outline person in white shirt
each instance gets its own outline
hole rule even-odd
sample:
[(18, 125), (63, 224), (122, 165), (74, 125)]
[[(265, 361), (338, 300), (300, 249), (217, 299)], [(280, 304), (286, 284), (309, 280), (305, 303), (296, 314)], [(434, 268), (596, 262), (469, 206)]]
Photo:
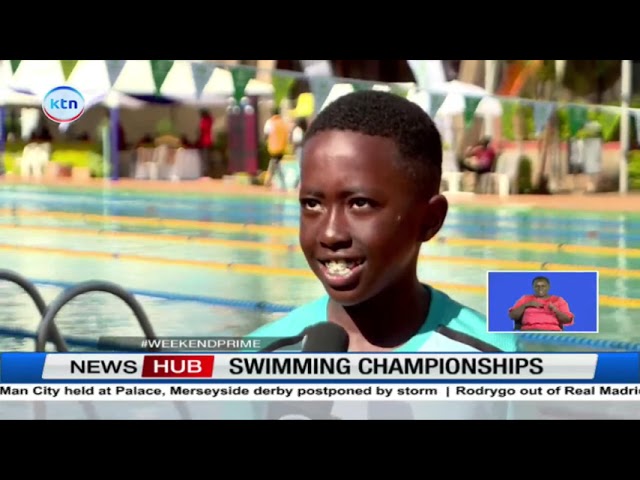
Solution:
[[(291, 141), (294, 149), (295, 155), (299, 165), (301, 165), (302, 155), (302, 145), (303, 141), (307, 128), (307, 120), (304, 118), (297, 119), (294, 127), (292, 131)], [(294, 186), (294, 188), (298, 188), (300, 181), (300, 174), (298, 173)]]

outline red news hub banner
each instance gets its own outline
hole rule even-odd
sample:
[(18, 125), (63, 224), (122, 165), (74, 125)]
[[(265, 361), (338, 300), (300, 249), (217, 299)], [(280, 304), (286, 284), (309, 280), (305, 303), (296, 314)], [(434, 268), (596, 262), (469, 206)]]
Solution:
[(0, 354), (0, 379), (2, 383), (37, 383), (63, 380), (75, 383), (91, 380), (102, 382), (112, 380), (118, 381), (191, 379), (204, 381), (239, 380), (297, 381), (303, 383), (311, 381), (373, 382), (382, 381), (397, 382), (402, 381), (453, 382), (478, 381), (493, 383), (523, 382), (528, 383), (550, 382), (561, 383), (577, 382), (638, 384), (640, 380), (640, 355), (636, 353), (505, 354), (447, 353), (390, 353), (364, 354), (248, 353), (184, 354), (99, 353), (70, 354), (66, 353), (14, 353)]
[(213, 378), (215, 356), (211, 355), (190, 355), (186, 356), (166, 355), (150, 355), (144, 357), (142, 368), (142, 378)]

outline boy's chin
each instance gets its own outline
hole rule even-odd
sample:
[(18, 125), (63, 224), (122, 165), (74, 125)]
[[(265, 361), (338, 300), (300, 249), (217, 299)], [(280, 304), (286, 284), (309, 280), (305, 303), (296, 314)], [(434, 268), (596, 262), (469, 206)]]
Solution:
[(337, 290), (324, 286), (327, 292), (332, 301), (344, 307), (353, 307), (366, 302), (373, 296), (369, 292), (357, 287), (351, 290)]

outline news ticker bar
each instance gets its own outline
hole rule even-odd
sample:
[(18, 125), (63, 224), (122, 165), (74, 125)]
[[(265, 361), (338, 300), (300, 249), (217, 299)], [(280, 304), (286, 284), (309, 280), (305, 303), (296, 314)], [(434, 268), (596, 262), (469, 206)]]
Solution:
[(451, 385), (435, 384), (418, 386), (414, 384), (373, 385), (297, 384), (278, 385), (268, 384), (255, 385), (219, 384), (206, 386), (202, 385), (167, 384), (157, 385), (140, 384), (134, 385), (110, 384), (90, 385), (64, 384), (50, 385), (14, 384), (0, 386), (0, 403), (7, 401), (87, 401), (91, 402), (110, 401), (172, 401), (191, 402), (195, 401), (254, 402), (289, 402), (293, 404), (301, 402), (372, 401), (408, 402), (453, 401), (571, 401), (640, 401), (640, 386), (615, 384), (605, 385), (565, 384), (561, 385), (541, 384), (502, 384)]
[[(97, 348), (101, 350), (149, 351), (151, 349), (170, 352), (186, 351), (215, 352), (245, 352), (258, 351), (281, 339), (277, 337), (257, 337), (253, 338), (239, 337), (165, 337), (150, 339), (144, 337), (120, 336), (106, 336), (98, 338)], [(278, 350), (299, 350), (298, 346), (293, 345), (283, 347)]]
[(548, 354), (412, 353), (408, 354), (388, 353), (362, 354), (250, 353), (244, 354), (222, 353), (211, 354), (63, 353), (5, 353), (0, 356), (0, 382), (5, 384), (130, 382), (134, 383), (147, 382), (168, 383), (176, 381), (238, 383), (466, 383), (474, 382), (481, 383), (576, 383), (629, 384), (640, 383), (640, 353), (566, 353)]

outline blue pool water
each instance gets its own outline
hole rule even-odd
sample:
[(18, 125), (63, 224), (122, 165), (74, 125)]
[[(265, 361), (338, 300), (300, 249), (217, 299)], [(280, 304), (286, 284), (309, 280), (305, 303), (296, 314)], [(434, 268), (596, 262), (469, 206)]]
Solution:
[[(296, 199), (269, 199), (214, 196), (177, 198), (166, 195), (79, 192), (4, 186), (0, 188), (0, 268), (13, 270), (34, 281), (48, 303), (68, 284), (94, 279), (116, 282), (136, 293), (159, 335), (242, 335), (282, 315), (282, 310), (307, 302), (324, 293), (315, 278), (299, 276), (308, 269), (300, 251), (282, 250), (273, 245), (297, 245), (298, 205)], [(420, 277), (428, 282), (452, 284), (446, 293), (480, 310), (485, 310), (486, 297), (482, 290), (488, 269), (516, 269), (523, 261), (615, 269), (600, 278), (600, 295), (640, 300), (640, 279), (633, 276), (640, 268), (640, 242), (640, 218), (621, 214), (558, 214), (532, 208), (483, 210), (454, 206), (440, 236), (447, 241), (428, 243), (422, 253), (434, 259), (420, 263)], [(107, 294), (89, 293), (68, 304), (55, 320), (65, 336), (94, 339), (102, 335), (134, 335), (141, 332), (128, 308)], [(33, 339), (9, 337), (7, 331), (34, 331), (40, 319), (29, 299), (14, 285), (0, 281), (0, 351), (33, 351)], [(622, 302), (622, 307), (601, 306), (600, 333), (589, 338), (640, 343), (640, 328), (636, 319), (639, 310)], [(537, 248), (542, 244), (559, 244), (615, 247), (622, 250), (610, 254), (550, 252)], [(220, 224), (274, 226), (269, 233), (231, 232)], [(259, 266), (255, 271), (244, 273), (223, 268), (229, 263)], [(209, 224), (178, 225), (171, 220), (192, 220)], [(247, 240), (254, 245), (235, 246), (224, 240)], [(449, 257), (468, 259), (464, 263), (446, 262)], [(276, 306), (266, 310), (256, 305), (262, 301)], [(120, 232), (120, 235), (104, 235), (104, 231)], [(279, 227), (294, 227), (291, 233)], [(202, 238), (213, 240), (208, 243), (197, 241)], [(512, 242), (528, 242), (519, 247)]]

